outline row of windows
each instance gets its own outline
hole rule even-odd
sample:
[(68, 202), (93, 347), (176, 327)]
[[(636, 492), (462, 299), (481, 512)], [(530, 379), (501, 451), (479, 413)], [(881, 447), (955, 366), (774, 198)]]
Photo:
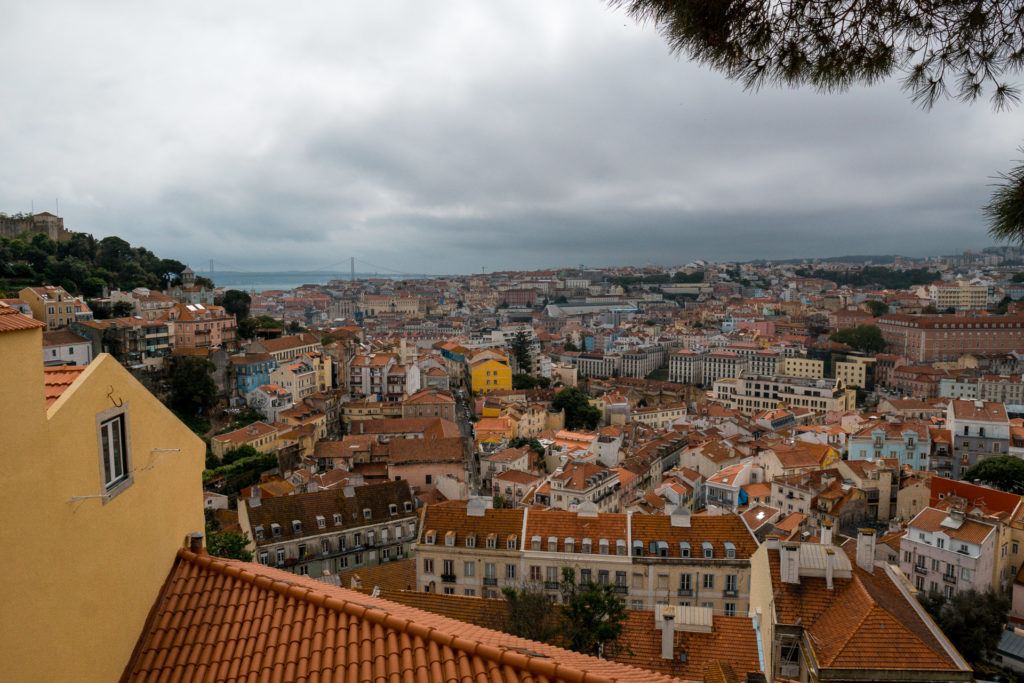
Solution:
[[(280, 525), (276, 523), (270, 523), (272, 537), (280, 537), (283, 533)], [(293, 533), (298, 534), (302, 533), (302, 524), (301, 520), (295, 519), (291, 523)], [(256, 525), (254, 530), (257, 540), (263, 540), (265, 533), (265, 529), (263, 525)], [(316, 524), (318, 529), (326, 529), (327, 525), (326, 518), (321, 515), (316, 515)], [(339, 526), (343, 524), (343, 519), (341, 513), (334, 513), (332, 517), (334, 526)], [(363, 508), (363, 515), (365, 521), (372, 521), (372, 510), (369, 508)], [(393, 503), (389, 505), (389, 515), (394, 516), (398, 514), (398, 505)], [(405, 501), (403, 506), (406, 513), (412, 513), (412, 503), (409, 501)]]
[[(546, 546), (542, 549), (542, 537), (532, 536), (530, 550), (536, 551), (558, 552), (559, 537), (548, 536)], [(669, 544), (665, 541), (650, 541), (647, 546), (647, 553), (653, 557), (669, 557)], [(701, 543), (700, 556), (706, 559), (715, 559), (714, 547), (712, 543), (706, 541)], [(643, 540), (633, 540), (632, 555), (636, 557), (645, 556), (645, 546)], [(576, 541), (574, 537), (564, 537), (562, 552), (571, 553), (576, 552)], [(694, 557), (690, 543), (682, 540), (679, 544), (680, 557), (686, 558)], [(593, 554), (593, 541), (589, 538), (582, 538), (579, 552), (586, 554)], [(736, 559), (736, 548), (734, 543), (727, 541), (723, 543), (726, 559)], [(506, 537), (505, 550), (518, 550), (518, 539), (514, 534)], [(610, 555), (610, 543), (608, 539), (599, 539), (598, 554)], [(457, 534), (453, 530), (445, 533), (445, 546), (454, 547), (457, 541)], [(616, 539), (615, 555), (626, 556), (626, 540)], [(497, 534), (490, 534), (486, 539), (486, 549), (497, 549), (498, 539)], [(436, 544), (436, 531), (428, 530), (424, 537), (425, 544), (432, 545)], [(477, 539), (475, 534), (469, 534), (465, 540), (465, 547), (476, 548)]]
[[(399, 541), (403, 536), (403, 528), (402, 524), (395, 524), (390, 535), (387, 527), (379, 529), (379, 537), (374, 529), (365, 532), (366, 545), (373, 545), (379, 539), (382, 544), (390, 542), (392, 538)], [(354, 532), (351, 537), (353, 547), (363, 546), (364, 532)], [(414, 537), (416, 533), (416, 525), (414, 521), (409, 521), (405, 528), (404, 536), (408, 538)], [(261, 525), (257, 525), (254, 529), (255, 538), (258, 542), (266, 540), (265, 528)], [(348, 545), (348, 534), (342, 534), (337, 537), (337, 544), (340, 551), (344, 551)], [(282, 538), (281, 526), (271, 523), (271, 538)], [(293, 529), (294, 533), (301, 533), (301, 522), (293, 520)], [(322, 539), (323, 544), (329, 539)]]

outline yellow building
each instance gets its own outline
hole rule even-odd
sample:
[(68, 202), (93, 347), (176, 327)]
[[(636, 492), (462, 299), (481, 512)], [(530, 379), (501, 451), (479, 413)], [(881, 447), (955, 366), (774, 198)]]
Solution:
[(824, 362), (821, 360), (798, 357), (784, 358), (782, 375), (792, 377), (799, 377), (815, 379), (819, 379), (824, 377)]
[(512, 371), (507, 359), (499, 359), (488, 354), (488, 357), (474, 359), (469, 361), (470, 375), (470, 384), (472, 392), (476, 394), (485, 394), (495, 391), (512, 389)]
[(19, 291), (19, 297), (28, 304), (35, 319), (44, 323), (47, 330), (52, 330), (67, 326), (76, 320), (75, 307), (75, 299), (63, 287), (46, 285), (42, 287), (26, 287)]
[(837, 361), (834, 366), (836, 379), (842, 380), (847, 386), (865, 388), (867, 387), (867, 380), (868, 368), (877, 361), (873, 358), (862, 358), (850, 357), (845, 361)]
[(0, 657), (4, 662), (4, 681), (114, 681), (120, 679), (186, 535), (204, 529), (201, 476), (206, 446), (110, 355), (101, 353), (89, 366), (43, 368), (40, 360), (43, 324), (0, 304), (0, 408), (4, 469), (0, 541), (7, 550), (0, 587)]

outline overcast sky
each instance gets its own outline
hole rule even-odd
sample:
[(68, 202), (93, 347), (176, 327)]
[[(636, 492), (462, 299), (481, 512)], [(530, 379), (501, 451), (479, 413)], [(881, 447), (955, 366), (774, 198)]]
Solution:
[(7, 0), (0, 23), (0, 82), (5, 86), (0, 128), (0, 211), (52, 210), (57, 196), (67, 227), (101, 236), (114, 234), (205, 270), (210, 259), (242, 269), (316, 269), (354, 256), (387, 268), (436, 273), (570, 265), (634, 264), (873, 253), (940, 254), (989, 245), (981, 214), (993, 174), (1009, 167), (1024, 136), (1024, 115), (947, 102), (924, 114), (893, 84), (831, 96), (792, 90), (743, 91), (740, 85), (670, 54), (657, 33), (596, 0), (452, 2), (60, 2)]

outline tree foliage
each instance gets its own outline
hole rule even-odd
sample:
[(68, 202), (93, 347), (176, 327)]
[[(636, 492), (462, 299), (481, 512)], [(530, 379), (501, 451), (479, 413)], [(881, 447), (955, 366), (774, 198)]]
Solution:
[(1024, 495), (1024, 460), (1010, 455), (1002, 455), (989, 458), (982, 460), (967, 470), (962, 477), (965, 481), (976, 481), (1009, 492)]
[(979, 662), (993, 653), (1000, 639), (1011, 601), (1003, 594), (989, 589), (983, 592), (971, 589), (958, 592), (948, 600), (936, 591), (919, 596), (919, 600), (959, 652), (971, 663)]
[(129, 301), (119, 301), (111, 307), (111, 313), (112, 317), (117, 318), (128, 317), (132, 315), (134, 311), (134, 306)]
[(42, 283), (60, 285), (73, 294), (81, 294), (92, 297), (100, 295), (104, 286), (126, 290), (142, 287), (158, 290), (177, 280), (186, 265), (173, 259), (162, 259), (143, 247), (133, 247), (123, 239), (111, 236), (97, 241), (92, 235), (73, 232), (68, 240), (55, 243), (45, 235), (25, 233), (11, 238), (0, 237), (0, 291), (13, 291), (25, 286), (38, 285)]
[(240, 322), (249, 317), (251, 299), (250, 295), (240, 290), (230, 289), (225, 292), (222, 299), (221, 304), (225, 309), (225, 311), (235, 316), (237, 321)]
[(543, 446), (537, 438), (517, 437), (512, 439), (509, 443), (509, 448), (520, 448), (524, 446), (528, 446), (541, 457), (545, 454), (545, 450)]
[(513, 336), (510, 343), (510, 348), (517, 367), (520, 373), (529, 374), (532, 368), (532, 337), (524, 330), (519, 330)]
[(876, 300), (869, 300), (865, 302), (865, 304), (872, 316), (877, 317), (885, 314), (889, 312), (889, 306), (884, 302)]
[(250, 562), (253, 558), (252, 554), (246, 547), (249, 541), (248, 535), (240, 532), (222, 530), (214, 515), (212, 510), (206, 510), (206, 547), (209, 554), (214, 556)]
[(906, 289), (915, 285), (924, 285), (942, 278), (939, 272), (922, 268), (899, 270), (883, 266), (866, 266), (844, 270), (818, 269), (798, 269), (794, 272), (799, 276), (828, 280), (838, 284), (854, 287), (878, 287), (888, 289)]
[(279, 466), (276, 453), (257, 453), (256, 455), (240, 458), (228, 464), (223, 464), (211, 470), (204, 471), (203, 476), (204, 483), (216, 480), (223, 480), (219, 490), (227, 495), (236, 494), (242, 489), (258, 482), (262, 473)]
[(876, 325), (863, 324), (840, 330), (832, 334), (829, 338), (834, 342), (847, 344), (850, 348), (868, 353), (875, 353), (883, 351), (886, 346), (880, 330)]
[(535, 377), (531, 375), (523, 373), (517, 373), (512, 376), (512, 388), (518, 390), (527, 390), (537, 388), (549, 388), (551, 380), (545, 377)]
[(214, 405), (217, 399), (217, 388), (212, 375), (215, 369), (213, 363), (204, 358), (184, 356), (175, 358), (170, 367), (170, 403), (173, 408), (189, 415), (196, 415), (204, 412)]
[(528, 584), (518, 588), (504, 587), (502, 591), (508, 610), (507, 621), (503, 629), (514, 635), (540, 642), (549, 642), (558, 634), (560, 622), (549, 598), (540, 585)]
[(575, 651), (598, 656), (607, 644), (616, 640), (621, 633), (626, 616), (625, 602), (614, 592), (612, 585), (600, 585), (589, 582), (582, 586), (577, 585), (575, 570), (569, 567), (563, 567), (561, 587), (563, 603), (560, 619), (560, 630), (566, 646)]
[(565, 426), (569, 429), (583, 428), (588, 429), (595, 429), (601, 420), (602, 416), (601, 411), (590, 404), (587, 396), (580, 388), (570, 387), (562, 390), (555, 397), (551, 406), (556, 410), (565, 410)]

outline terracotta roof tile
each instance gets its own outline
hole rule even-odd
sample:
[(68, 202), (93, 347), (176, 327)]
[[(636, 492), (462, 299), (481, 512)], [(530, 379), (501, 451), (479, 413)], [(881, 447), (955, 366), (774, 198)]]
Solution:
[(47, 406), (52, 405), (78, 378), (86, 368), (85, 366), (52, 366), (44, 368), (44, 389)]
[(0, 333), (14, 331), (44, 328), (45, 324), (21, 313), (17, 310), (4, 304), (0, 304)]
[(319, 680), (402, 680), (413, 681), (468, 680), (600, 683), (607, 681), (671, 681), (668, 677), (535, 642), (263, 566), (195, 554), (181, 550), (125, 671), (124, 680), (310, 681)]

